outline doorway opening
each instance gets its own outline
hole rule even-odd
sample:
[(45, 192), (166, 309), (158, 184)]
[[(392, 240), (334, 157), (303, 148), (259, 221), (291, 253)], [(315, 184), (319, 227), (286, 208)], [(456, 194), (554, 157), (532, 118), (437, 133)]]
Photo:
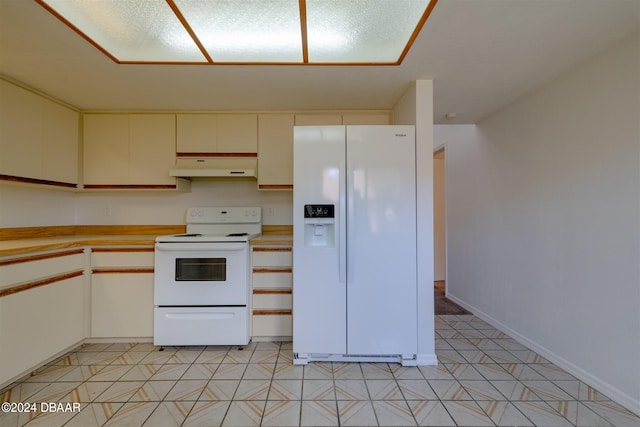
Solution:
[(446, 222), (445, 199), (445, 190), (446, 186), (445, 177), (445, 149), (443, 148), (433, 153), (433, 172), (434, 176), (433, 180), (434, 232), (434, 281), (446, 287)]
[(434, 191), (433, 189), (434, 199), (434, 311), (436, 315), (457, 314), (470, 314), (468, 311), (446, 298), (447, 291), (446, 284), (446, 193), (445, 147), (433, 153)]

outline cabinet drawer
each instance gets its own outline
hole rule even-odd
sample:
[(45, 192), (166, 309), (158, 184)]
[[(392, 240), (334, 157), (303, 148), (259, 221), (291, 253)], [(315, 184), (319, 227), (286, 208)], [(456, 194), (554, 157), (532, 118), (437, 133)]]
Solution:
[(263, 292), (257, 293), (254, 290), (253, 301), (253, 310), (291, 310), (292, 306), (292, 294), (289, 292), (281, 292), (273, 293)]
[(253, 267), (292, 267), (292, 251), (290, 247), (282, 247), (280, 248), (254, 248), (252, 255), (252, 263)]
[(84, 269), (84, 255), (81, 249), (59, 253), (55, 253), (38, 255), (9, 259), (0, 261), (0, 288), (15, 284), (60, 274)]
[(154, 263), (154, 253), (153, 248), (117, 249), (106, 248), (105, 249), (98, 248), (92, 250), (91, 257), (91, 267), (153, 267)]
[(254, 272), (252, 276), (252, 283), (254, 288), (279, 288), (292, 289), (292, 272), (283, 272), (280, 270), (270, 271), (266, 269), (263, 269), (258, 272)]
[(252, 335), (255, 337), (288, 337), (292, 336), (292, 317), (290, 313), (276, 314), (253, 314), (252, 321), (253, 330)]

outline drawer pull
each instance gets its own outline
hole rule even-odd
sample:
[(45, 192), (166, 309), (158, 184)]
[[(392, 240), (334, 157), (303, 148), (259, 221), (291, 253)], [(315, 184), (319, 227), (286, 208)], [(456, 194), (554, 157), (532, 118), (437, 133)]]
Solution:
[(253, 247), (253, 251), (256, 252), (292, 252), (292, 248), (290, 247)]
[(268, 315), (290, 315), (292, 314), (292, 310), (253, 310), (253, 315), (257, 316)]
[(292, 268), (253, 268), (253, 273), (292, 273)]
[(254, 295), (263, 294), (292, 294), (292, 290), (290, 289), (254, 289), (253, 292)]

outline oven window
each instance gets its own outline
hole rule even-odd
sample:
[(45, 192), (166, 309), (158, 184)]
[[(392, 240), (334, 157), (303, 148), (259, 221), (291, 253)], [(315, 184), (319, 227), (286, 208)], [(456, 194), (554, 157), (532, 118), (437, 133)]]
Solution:
[(175, 281), (226, 281), (226, 258), (176, 258)]

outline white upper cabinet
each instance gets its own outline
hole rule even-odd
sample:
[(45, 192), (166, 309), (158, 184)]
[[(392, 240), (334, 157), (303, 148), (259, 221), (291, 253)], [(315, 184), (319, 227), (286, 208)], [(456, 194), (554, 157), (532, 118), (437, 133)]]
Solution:
[(342, 125), (388, 125), (392, 124), (391, 114), (387, 112), (374, 112), (372, 113), (369, 112), (365, 113), (348, 113), (342, 115)]
[(257, 152), (257, 114), (177, 114), (177, 154), (182, 155), (191, 155), (196, 156), (206, 154), (238, 153), (243, 154)]
[(330, 125), (342, 125), (342, 114), (312, 113), (307, 114), (295, 114), (295, 126), (307, 126)]
[(207, 153), (217, 151), (217, 116), (213, 114), (177, 114), (176, 118), (177, 136), (176, 149), (177, 153)]
[(2, 174), (30, 178), (41, 178), (42, 152), (42, 120), (43, 114), (42, 99), (38, 96), (6, 82), (0, 82), (0, 101), (1, 105), (0, 124), (0, 140), (2, 151), (0, 158)]
[(75, 111), (0, 79), (0, 174), (21, 179), (25, 181), (70, 187), (75, 187), (78, 181), (78, 158), (79, 114)]
[(368, 111), (364, 112), (332, 113), (307, 113), (295, 115), (295, 126), (311, 126), (334, 125), (388, 125), (392, 124), (392, 116), (390, 112), (384, 111)]
[(217, 140), (218, 152), (225, 153), (256, 153), (258, 149), (258, 120), (256, 114), (231, 114), (227, 115), (218, 115), (218, 131)]
[(43, 175), (46, 179), (54, 181), (74, 184), (78, 182), (79, 162), (78, 148), (79, 142), (79, 113), (54, 102), (46, 101), (44, 105), (44, 119), (43, 128), (45, 137), (42, 149), (43, 157)]
[(85, 114), (83, 126), (84, 132), (84, 188), (148, 188), (167, 189), (178, 188), (178, 179), (169, 176), (169, 171), (175, 162), (175, 115), (171, 114)]
[(84, 174), (84, 185), (125, 185), (130, 183), (129, 176), (129, 117), (125, 114), (85, 114), (83, 118), (83, 128), (84, 136), (83, 140), (84, 156), (83, 170)]
[(175, 132), (175, 116), (171, 114), (146, 115), (142, 114), (134, 114), (129, 117), (130, 140), (129, 149), (129, 172), (130, 182), (141, 185), (176, 185), (176, 178), (170, 176), (169, 171), (175, 163), (175, 149), (176, 145)]
[(260, 189), (293, 189), (293, 136), (294, 114), (261, 114), (258, 118), (258, 185)]

